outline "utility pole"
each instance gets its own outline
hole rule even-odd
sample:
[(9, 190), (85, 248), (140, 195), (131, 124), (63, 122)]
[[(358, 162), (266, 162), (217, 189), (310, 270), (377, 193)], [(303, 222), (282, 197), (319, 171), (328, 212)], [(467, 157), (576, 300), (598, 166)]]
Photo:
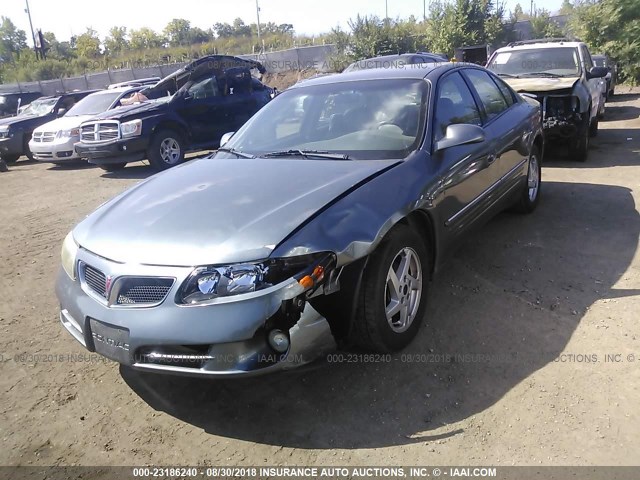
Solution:
[(533, 17), (534, 13), (534, 0), (531, 0), (530, 12), (530, 16)]
[(385, 0), (385, 18), (387, 21), (389, 17), (388, 14), (388, 0)]
[(36, 53), (36, 57), (38, 58), (38, 50), (36, 46), (35, 34), (34, 33), (32, 22), (28, 0), (25, 0), (26, 4), (26, 8), (25, 11), (28, 15), (32, 37), (33, 45), (34, 45), (34, 49)]
[(426, 21), (426, 0), (423, 0), (423, 20)]
[(261, 35), (260, 18), (259, 14), (260, 12), (260, 8), (258, 2), (258, 0), (256, 0), (256, 4), (257, 22), (257, 29), (258, 41), (260, 48), (262, 51)]

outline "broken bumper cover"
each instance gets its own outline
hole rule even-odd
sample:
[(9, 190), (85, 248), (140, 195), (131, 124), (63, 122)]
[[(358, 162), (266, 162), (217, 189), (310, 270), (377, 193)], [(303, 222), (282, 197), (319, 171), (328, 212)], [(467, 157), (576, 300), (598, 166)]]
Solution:
[[(289, 347), (286, 352), (279, 353), (269, 345), (265, 324), (279, 312), (284, 301), (292, 295), (295, 279), (249, 294), (220, 298), (221, 302), (204, 305), (179, 305), (175, 300), (182, 283), (194, 270), (189, 267), (163, 267), (116, 264), (81, 249), (78, 254), (78, 261), (91, 266), (94, 271), (107, 272), (106, 279), (114, 278), (112, 287), (116, 289), (121, 278), (137, 277), (175, 279), (161, 301), (150, 306), (131, 304), (111, 304), (110, 300), (97, 294), (92, 288), (96, 286), (95, 278), (78, 274), (73, 281), (62, 268), (58, 272), (56, 291), (61, 307), (60, 319), (64, 327), (87, 349), (135, 369), (195, 376), (243, 376), (282, 370), (308, 363), (336, 347), (327, 321), (307, 302), (298, 321), (288, 329)], [(117, 276), (110, 275), (117, 270)]]
[(101, 143), (88, 143), (80, 142), (75, 145), (75, 152), (82, 158), (86, 159), (93, 164), (107, 164), (138, 161), (146, 158), (148, 148), (150, 139), (145, 136), (141, 136), (133, 138), (113, 140), (113, 141)]

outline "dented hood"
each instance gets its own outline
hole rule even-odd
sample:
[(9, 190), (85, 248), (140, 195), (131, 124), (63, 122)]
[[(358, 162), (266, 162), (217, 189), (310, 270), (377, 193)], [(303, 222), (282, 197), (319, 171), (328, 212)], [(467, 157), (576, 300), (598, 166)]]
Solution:
[(242, 262), (267, 258), (276, 246), (320, 209), (354, 186), (393, 165), (399, 161), (355, 161), (288, 159), (216, 159), (195, 160), (149, 178), (98, 208), (74, 229), (74, 238), (80, 246), (98, 255), (117, 262), (157, 265), (188, 266)]
[(502, 79), (518, 92), (533, 92), (550, 91), (562, 89), (572, 88), (574, 84), (578, 81), (580, 77), (572, 77), (550, 78), (545, 77), (527, 78), (503, 78)]

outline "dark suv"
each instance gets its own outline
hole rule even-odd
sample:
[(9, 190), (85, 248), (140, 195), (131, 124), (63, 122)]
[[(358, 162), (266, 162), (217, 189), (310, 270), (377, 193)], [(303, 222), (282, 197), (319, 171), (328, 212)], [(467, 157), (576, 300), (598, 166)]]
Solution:
[(260, 63), (235, 57), (215, 55), (196, 60), (141, 93), (145, 96), (137, 103), (101, 114), (81, 126), (80, 142), (76, 146), (77, 154), (109, 172), (123, 168), (127, 163), (147, 158), (155, 169), (163, 170), (183, 162), (186, 151), (217, 148), (223, 135), (227, 132), (236, 130), (276, 95), (275, 90), (263, 84), (251, 74), (252, 69), (264, 74), (265, 70)]
[(13, 116), (17, 114), (20, 107), (25, 107), (34, 100), (42, 96), (41, 92), (24, 92), (20, 93), (0, 93), (0, 119), (9, 116)]
[(75, 103), (96, 90), (88, 90), (38, 98), (30, 103), (28, 107), (17, 116), (0, 119), (0, 157), (8, 163), (16, 162), (20, 156), (25, 155), (32, 160), (33, 156), (30, 151), (28, 145), (34, 129), (56, 118), (64, 115)]

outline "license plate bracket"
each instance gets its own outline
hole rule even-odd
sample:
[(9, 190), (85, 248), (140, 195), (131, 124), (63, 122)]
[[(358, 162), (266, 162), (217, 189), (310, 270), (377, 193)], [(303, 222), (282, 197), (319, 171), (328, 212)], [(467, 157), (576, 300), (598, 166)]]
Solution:
[(101, 322), (92, 318), (89, 319), (91, 335), (96, 352), (108, 358), (116, 361), (120, 363), (129, 364), (130, 360), (129, 330)]

